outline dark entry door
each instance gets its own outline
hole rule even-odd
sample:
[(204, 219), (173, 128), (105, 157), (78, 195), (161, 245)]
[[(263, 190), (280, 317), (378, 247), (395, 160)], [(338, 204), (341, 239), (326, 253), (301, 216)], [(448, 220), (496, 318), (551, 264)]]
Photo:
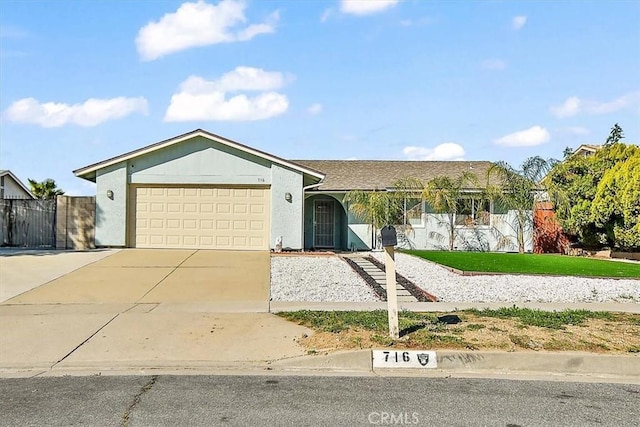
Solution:
[(316, 201), (314, 209), (314, 247), (319, 248), (334, 248), (334, 201), (324, 200), (322, 201)]

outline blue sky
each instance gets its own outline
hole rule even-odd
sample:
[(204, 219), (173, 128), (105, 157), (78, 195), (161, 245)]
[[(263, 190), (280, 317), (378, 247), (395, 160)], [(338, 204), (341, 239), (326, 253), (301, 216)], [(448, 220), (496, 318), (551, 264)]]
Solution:
[(516, 166), (531, 155), (560, 158), (565, 147), (604, 141), (614, 123), (621, 124), (628, 142), (640, 142), (640, 1), (601, 1), (276, 1), (31, 1), (3, 0), (0, 6), (0, 169), (11, 169), (21, 180), (53, 178), (69, 195), (94, 194), (93, 185), (72, 175), (72, 170), (196, 129), (201, 128), (287, 159), (504, 160)]

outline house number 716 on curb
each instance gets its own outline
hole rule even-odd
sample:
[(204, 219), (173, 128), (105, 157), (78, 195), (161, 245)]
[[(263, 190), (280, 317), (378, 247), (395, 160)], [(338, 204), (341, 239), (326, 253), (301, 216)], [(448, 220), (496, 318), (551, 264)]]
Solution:
[(411, 350), (407, 351), (372, 350), (373, 368), (437, 368), (437, 361), (436, 352), (428, 350), (418, 351)]
[(394, 352), (384, 351), (385, 358), (385, 362), (389, 362), (390, 360), (390, 355), (392, 359), (396, 359), (393, 361), (398, 362), (402, 361), (405, 362), (410, 362), (410, 357), (409, 352), (405, 352), (407, 351), (401, 353), (401, 357), (399, 357), (399, 352)]

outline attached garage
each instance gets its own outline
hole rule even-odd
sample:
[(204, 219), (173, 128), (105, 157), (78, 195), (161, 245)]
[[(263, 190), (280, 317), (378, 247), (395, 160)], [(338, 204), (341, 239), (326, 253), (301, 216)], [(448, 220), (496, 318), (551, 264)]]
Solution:
[(105, 160), (74, 171), (75, 175), (96, 183), (96, 245), (103, 247), (122, 247), (183, 249), (270, 250), (280, 238), (284, 248), (295, 250), (304, 248), (303, 224), (305, 188), (316, 186), (325, 178), (322, 173), (199, 129), (194, 131)]
[(270, 192), (268, 188), (249, 188), (202, 186), (195, 187), (173, 186), (166, 187), (152, 186), (131, 186), (130, 191), (130, 205), (133, 217), (131, 221), (131, 246), (139, 248), (182, 248), (244, 250), (269, 250), (269, 208)]

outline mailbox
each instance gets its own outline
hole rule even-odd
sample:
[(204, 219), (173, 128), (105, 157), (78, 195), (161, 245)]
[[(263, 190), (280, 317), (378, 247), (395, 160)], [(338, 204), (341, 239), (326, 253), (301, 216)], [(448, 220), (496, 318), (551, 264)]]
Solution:
[(387, 225), (381, 229), (382, 247), (394, 246), (398, 245), (397, 244), (397, 236), (395, 228), (393, 226)]

